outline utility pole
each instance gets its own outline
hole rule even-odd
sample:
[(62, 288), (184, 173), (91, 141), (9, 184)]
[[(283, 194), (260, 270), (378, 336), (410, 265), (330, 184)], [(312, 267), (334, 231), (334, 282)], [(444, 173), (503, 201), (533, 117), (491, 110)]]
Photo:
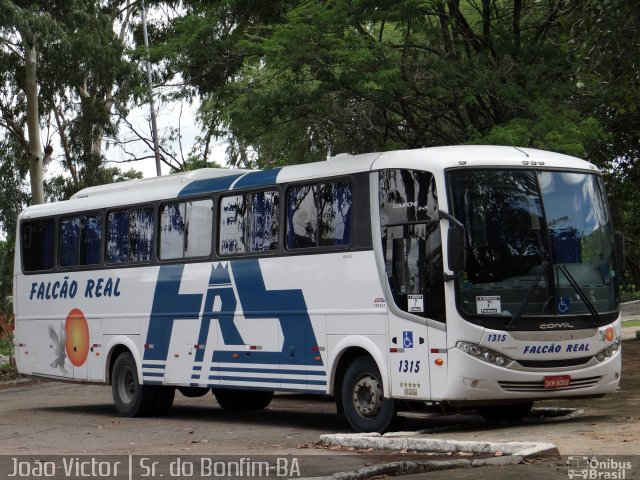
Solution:
[(148, 92), (149, 99), (152, 133), (154, 148), (154, 153), (156, 165), (157, 176), (162, 176), (161, 167), (159, 145), (158, 140), (157, 125), (153, 94), (152, 74), (147, 27), (146, 10), (144, 0), (141, 0), (142, 12), (143, 31), (144, 43), (147, 55)]

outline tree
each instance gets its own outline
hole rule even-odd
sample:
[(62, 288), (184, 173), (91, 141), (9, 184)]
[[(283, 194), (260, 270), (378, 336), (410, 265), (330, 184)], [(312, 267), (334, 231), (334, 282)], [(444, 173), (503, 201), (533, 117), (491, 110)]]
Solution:
[(169, 60), (204, 97), (200, 118), (206, 130), (230, 136), (230, 162), (246, 166), (304, 162), (324, 158), (328, 154), (465, 143), (494, 143), (547, 148), (575, 155), (584, 155), (589, 145), (601, 140), (602, 130), (594, 116), (582, 117), (570, 100), (576, 89), (571, 78), (571, 63), (563, 33), (571, 10), (564, 8), (565, 2), (462, 2), (458, 0), (415, 2), (388, 2), (384, 0), (319, 2), (303, 1), (277, 3), (268, 16), (259, 7), (242, 9), (243, 1), (228, 0), (188, 6), (187, 14), (172, 23), (170, 46), (183, 45)]
[(637, 160), (640, 155), (640, 85), (638, 81), (640, 70), (636, 61), (640, 56), (640, 47), (636, 33), (640, 27), (640, 13), (633, 3), (617, 0), (603, 2), (589, 0), (579, 3), (572, 16), (570, 47), (576, 59), (575, 70), (579, 94), (575, 100), (583, 114), (596, 116), (607, 134), (607, 140), (593, 146), (588, 153), (590, 158), (607, 172), (608, 192), (616, 226), (625, 232), (627, 240), (627, 283), (635, 285), (636, 290), (640, 289), (640, 219), (636, 213), (640, 200), (640, 167)]
[[(143, 79), (135, 63), (131, 62), (128, 37), (138, 6), (131, 1), (83, 0), (59, 2), (19, 1), (1, 0), (5, 12), (0, 21), (0, 36), (4, 44), (0, 50), (3, 60), (0, 70), (0, 125), (13, 140), (17, 160), (30, 152), (32, 202), (42, 202), (44, 193), (42, 186), (42, 167), (52, 156), (56, 139), (62, 147), (60, 158), (70, 177), (73, 188), (77, 190), (83, 185), (95, 185), (103, 180), (103, 148), (105, 136), (117, 137), (119, 119), (126, 116), (130, 102), (136, 96)], [(43, 160), (35, 154), (41, 150), (40, 143), (41, 119), (48, 134)], [(38, 78), (34, 75), (37, 62)]]
[[(2, 116), (0, 123), (18, 142), (25, 151), (30, 173), (32, 202), (36, 204), (44, 202), (43, 175), (43, 167), (51, 158), (51, 149), (49, 145), (43, 150), (41, 140), (37, 74), (37, 58), (38, 40), (56, 28), (54, 20), (44, 9), (41, 2), (14, 2), (10, 0), (0, 0), (0, 37), (3, 41), (4, 47), (0, 52), (3, 64), (10, 68), (2, 73), (3, 88), (9, 91), (0, 97), (0, 109)], [(24, 115), (23, 121), (16, 120), (17, 113)], [(52, 10), (59, 6), (54, 4)]]

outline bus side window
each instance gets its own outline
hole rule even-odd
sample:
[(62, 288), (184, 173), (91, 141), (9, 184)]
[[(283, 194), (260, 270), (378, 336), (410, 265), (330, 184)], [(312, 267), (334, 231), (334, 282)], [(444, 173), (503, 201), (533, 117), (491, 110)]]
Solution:
[(149, 207), (150, 208), (132, 209), (130, 213), (129, 261), (135, 262), (151, 260), (153, 246), (154, 224), (154, 218), (153, 209)]
[(291, 249), (317, 247), (318, 218), (318, 211), (316, 199), (318, 190), (317, 186), (313, 185), (295, 186), (290, 188), (287, 192), (287, 248)]
[(247, 195), (247, 247), (250, 252), (264, 252), (276, 250), (278, 248), (279, 204), (279, 191), (267, 191), (263, 192), (251, 193)]
[(126, 209), (110, 212), (107, 217), (107, 246), (106, 257), (107, 263), (116, 264), (131, 262), (151, 261), (153, 247), (154, 225), (153, 207)]
[(22, 253), (24, 272), (50, 270), (53, 268), (54, 260), (54, 224), (53, 220), (44, 220), (25, 222), (22, 224), (21, 233)]
[(292, 186), (287, 192), (287, 249), (343, 246), (350, 245), (351, 239), (351, 210), (353, 201), (352, 186), (349, 181), (339, 181), (317, 185)]
[(107, 215), (107, 240), (106, 261), (111, 264), (124, 263), (128, 261), (129, 251), (129, 210), (120, 210), (111, 212)]
[(161, 206), (160, 213), (160, 258), (164, 260), (171, 259), (208, 256), (211, 252), (211, 247), (213, 212), (213, 202), (209, 199), (196, 201), (167, 203)]
[(322, 184), (320, 187), (320, 244), (323, 246), (336, 246), (349, 244), (351, 226), (350, 223), (350, 212), (353, 199), (351, 185), (349, 182), (334, 182), (336, 183)]
[(100, 263), (101, 221), (101, 216), (97, 214), (92, 216), (82, 216), (62, 218), (60, 222), (60, 248), (59, 261), (61, 267), (69, 267), (91, 265), (96, 265)]
[(246, 211), (244, 195), (235, 195), (233, 196), (223, 197), (220, 202), (219, 229), (219, 254), (224, 255), (241, 254), (246, 252), (245, 236), (246, 220)]

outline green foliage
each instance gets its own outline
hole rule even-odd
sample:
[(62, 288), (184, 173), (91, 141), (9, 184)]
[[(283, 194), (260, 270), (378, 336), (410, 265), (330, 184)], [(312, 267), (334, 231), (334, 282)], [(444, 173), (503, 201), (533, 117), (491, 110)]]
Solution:
[(605, 136), (595, 116), (581, 117), (571, 101), (574, 89), (566, 31), (569, 11), (558, 9), (556, 3), (491, 3), (486, 10), (466, 2), (390, 2), (381, 0), (320, 2), (300, 1), (276, 4), (269, 17), (258, 4), (242, 9), (246, 2), (221, 0), (202, 6), (197, 2), (189, 3), (188, 13), (171, 23), (171, 38), (163, 47), (170, 63), (204, 95), (200, 118), (206, 128), (230, 139), (229, 162), (242, 166), (268, 166), (313, 161), (341, 151), (358, 152), (465, 143), (495, 143), (537, 147), (582, 155)]

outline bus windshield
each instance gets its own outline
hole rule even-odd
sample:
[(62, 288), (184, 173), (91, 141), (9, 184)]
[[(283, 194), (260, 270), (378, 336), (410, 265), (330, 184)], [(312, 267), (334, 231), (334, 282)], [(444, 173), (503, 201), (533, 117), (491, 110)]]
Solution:
[(549, 321), (549, 317), (563, 317), (552, 320), (570, 328), (593, 326), (611, 320), (611, 315), (617, 311), (619, 304), (614, 258), (613, 233), (602, 180), (598, 175), (575, 172), (489, 169), (483, 170), (458, 170), (450, 173), (449, 181), (454, 215), (466, 228), (467, 252), (466, 270), (458, 283), (457, 292), (460, 311), (468, 320), (496, 328), (530, 329), (532, 322)]

